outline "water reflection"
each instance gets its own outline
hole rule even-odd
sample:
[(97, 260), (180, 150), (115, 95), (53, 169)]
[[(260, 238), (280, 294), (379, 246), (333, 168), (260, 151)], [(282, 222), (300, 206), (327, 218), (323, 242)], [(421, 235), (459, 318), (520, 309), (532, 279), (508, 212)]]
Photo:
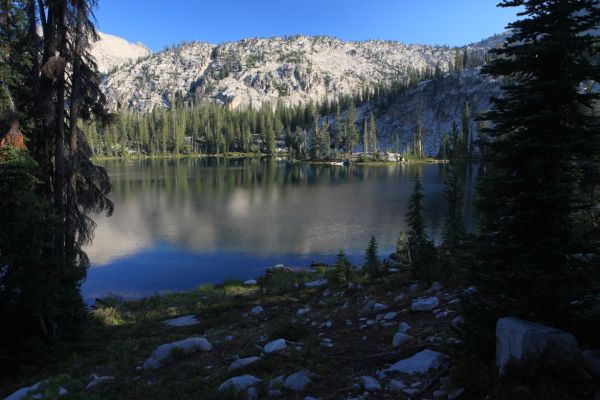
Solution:
[[(376, 237), (383, 252), (389, 253), (394, 247), (399, 231), (405, 228), (404, 216), (416, 171), (421, 174), (425, 191), (425, 217), (431, 234), (438, 238), (444, 216), (442, 193), (445, 165), (401, 165), (374, 167), (289, 164), (266, 159), (183, 158), (136, 161), (113, 161), (105, 163), (114, 184), (115, 213), (112, 218), (96, 217), (98, 225), (93, 246), (87, 249), (93, 265), (84, 289), (97, 295), (101, 291), (138, 292), (182, 289), (207, 281), (214, 281), (224, 273), (235, 276), (246, 276), (255, 268), (263, 269), (269, 263), (285, 259), (290, 263), (330, 257), (342, 249), (359, 259), (372, 233)], [(466, 189), (465, 213), (468, 225), (472, 225), (474, 184), (477, 169), (471, 166), (465, 171)], [(157, 280), (153, 285), (137, 285), (145, 274), (147, 279), (151, 269)], [(190, 265), (186, 274), (176, 269), (182, 264)], [(152, 268), (153, 256), (163, 261)], [(176, 281), (161, 286), (160, 281)]]

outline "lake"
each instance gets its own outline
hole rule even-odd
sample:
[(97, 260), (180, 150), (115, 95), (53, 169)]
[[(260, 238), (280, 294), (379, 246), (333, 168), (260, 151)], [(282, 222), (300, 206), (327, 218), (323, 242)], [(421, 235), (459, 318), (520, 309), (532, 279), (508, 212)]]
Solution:
[[(86, 302), (111, 293), (128, 299), (156, 293), (194, 288), (205, 283), (218, 283), (229, 277), (248, 279), (263, 274), (266, 268), (278, 264), (307, 268), (313, 261), (332, 262), (339, 251), (344, 249), (353, 263), (360, 265), (371, 234), (377, 239), (381, 256), (387, 257), (393, 251), (399, 232), (407, 228), (404, 219), (415, 173), (420, 173), (425, 191), (424, 212), (428, 230), (432, 237), (438, 239), (444, 220), (443, 182), (447, 167), (443, 164), (402, 164), (387, 166), (341, 166), (294, 164), (268, 159), (229, 159), (209, 157), (100, 162), (110, 173), (114, 188), (111, 197), (115, 205), (113, 217), (93, 216), (98, 225), (93, 244), (86, 249), (92, 264), (82, 290)], [(465, 197), (464, 212), (468, 228), (473, 226), (477, 165), (468, 165), (465, 171)]]

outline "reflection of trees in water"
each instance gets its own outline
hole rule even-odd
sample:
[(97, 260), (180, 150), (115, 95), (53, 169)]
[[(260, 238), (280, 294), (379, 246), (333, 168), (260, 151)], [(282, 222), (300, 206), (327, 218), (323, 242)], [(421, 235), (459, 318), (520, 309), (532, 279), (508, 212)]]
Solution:
[(115, 197), (126, 196), (135, 191), (153, 189), (187, 193), (191, 191), (240, 188), (265, 188), (285, 186), (348, 184), (378, 177), (385, 177), (409, 169), (405, 166), (379, 167), (366, 167), (360, 166), (342, 167), (326, 165), (291, 164), (271, 159), (235, 159), (209, 157), (205, 158), (158, 159), (135, 162), (108, 162), (104, 165), (111, 171)]
[[(269, 159), (186, 158), (182, 159), (158, 159), (130, 162), (113, 161), (105, 163), (113, 180), (116, 211), (112, 219), (100, 219), (94, 246), (117, 256), (153, 246), (157, 241), (166, 241), (172, 245), (199, 251), (230, 250), (270, 254), (329, 252), (335, 253), (340, 249), (362, 252), (371, 234), (375, 234), (382, 248), (393, 248), (399, 231), (403, 229), (406, 201), (412, 189), (413, 176), (419, 170), (425, 187), (425, 216), (429, 231), (434, 238), (443, 225), (445, 214), (442, 193), (445, 165), (400, 165), (379, 167), (290, 164)], [(465, 188), (470, 191), (476, 172), (464, 171)], [(472, 208), (472, 198), (466, 195), (465, 216)], [(131, 244), (129, 237), (136, 237), (135, 243)], [(90, 253), (94, 262), (94, 247)]]

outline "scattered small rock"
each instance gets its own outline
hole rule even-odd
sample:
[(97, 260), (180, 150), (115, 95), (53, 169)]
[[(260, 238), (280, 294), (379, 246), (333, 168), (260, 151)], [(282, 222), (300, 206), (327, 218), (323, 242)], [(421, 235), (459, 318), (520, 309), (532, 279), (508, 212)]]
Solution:
[(284, 350), (287, 346), (285, 339), (280, 338), (280, 339), (275, 340), (266, 344), (263, 349), (263, 351), (267, 354), (279, 351)]
[(384, 304), (376, 303), (375, 303), (372, 308), (372, 310), (376, 312), (381, 311), (387, 310), (388, 308), (388, 306)]
[(100, 376), (96, 374), (92, 374), (91, 376), (92, 380), (87, 384), (86, 389), (90, 389), (99, 384), (102, 383), (112, 380), (114, 380), (114, 377), (110, 376)]
[(415, 312), (424, 311), (429, 311), (433, 310), (438, 307), (439, 303), (439, 299), (435, 296), (432, 297), (417, 299), (413, 301), (411, 306), (411, 310)]
[(264, 312), (264, 311), (263, 307), (259, 306), (255, 306), (257, 307), (252, 308), (250, 312), (250, 313), (254, 315), (258, 315)]
[(310, 385), (312, 373), (307, 370), (302, 370), (288, 376), (285, 380), (283, 386), (288, 389), (295, 391), (300, 391), (304, 390), (306, 386)]
[(386, 371), (395, 371), (407, 374), (414, 374), (425, 373), (432, 369), (437, 369), (445, 362), (446, 355), (427, 349), (416, 354), (409, 358), (401, 360), (389, 367)]
[(398, 330), (401, 333), (407, 333), (411, 328), (411, 327), (408, 323), (404, 322), (400, 322)]
[(166, 326), (173, 327), (183, 327), (196, 325), (200, 323), (196, 318), (194, 315), (188, 315), (180, 317), (177, 318), (164, 321), (163, 322)]
[(377, 391), (381, 390), (381, 385), (378, 380), (370, 376), (361, 376), (361, 382), (365, 390), (372, 391)]
[(148, 359), (144, 362), (143, 367), (146, 370), (155, 369), (159, 368), (163, 365), (172, 361), (172, 354), (173, 350), (179, 351), (187, 354), (199, 351), (210, 351), (213, 347), (207, 339), (197, 337), (195, 338), (190, 338), (175, 342), (164, 344), (156, 348)]
[(392, 347), (398, 347), (407, 342), (411, 340), (413, 337), (404, 333), (398, 332), (394, 335), (392, 343)]
[(219, 386), (219, 391), (223, 391), (232, 388), (236, 393), (240, 393), (250, 387), (254, 386), (262, 381), (262, 380), (258, 378), (251, 375), (243, 375), (239, 376), (233, 377), (227, 380)]
[(247, 365), (251, 364), (260, 360), (260, 357), (254, 356), (251, 357), (243, 358), (235, 360), (230, 366), (228, 370), (230, 372), (243, 367)]

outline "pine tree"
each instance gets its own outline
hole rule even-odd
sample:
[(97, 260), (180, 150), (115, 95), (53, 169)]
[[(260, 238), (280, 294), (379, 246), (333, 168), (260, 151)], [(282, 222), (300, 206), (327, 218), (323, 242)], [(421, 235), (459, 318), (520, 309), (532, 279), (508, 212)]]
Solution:
[(584, 168), (600, 151), (600, 125), (598, 115), (591, 112), (592, 103), (600, 98), (599, 94), (580, 90), (582, 82), (597, 80), (600, 75), (600, 65), (589, 57), (597, 51), (597, 38), (589, 34), (590, 29), (597, 29), (600, 23), (600, 12), (596, 0), (563, 1), (559, 0), (513, 0), (501, 2), (502, 7), (520, 6), (522, 19), (509, 25), (513, 33), (504, 47), (492, 52), (497, 56), (483, 71), (493, 76), (510, 78), (502, 96), (493, 100), (493, 107), (485, 116), (494, 125), (484, 130), (492, 140), (485, 146), (488, 169), (480, 185), (478, 207), (481, 217), (480, 226), (478, 264), (472, 269), (478, 291), (471, 308), (470, 318), (487, 335), (486, 348), (493, 354), (493, 327), (498, 317), (512, 315), (546, 322), (566, 329), (579, 317), (581, 323), (590, 321), (591, 317), (581, 318), (581, 308), (572, 307), (572, 302), (598, 290), (598, 283), (589, 272), (600, 263), (598, 241), (579, 234), (586, 227), (579, 217), (598, 205), (580, 195), (587, 183), (581, 179)]
[(362, 145), (363, 143), (363, 153), (366, 157), (369, 151), (369, 136), (368, 124), (366, 119), (364, 119), (363, 122)]
[(368, 246), (365, 253), (365, 262), (363, 266), (363, 272), (371, 278), (376, 278), (380, 277), (384, 273), (383, 269), (382, 264), (378, 257), (377, 252), (377, 244), (376, 239), (372, 236)]
[(370, 113), (369, 122), (369, 131), (368, 135), (369, 139), (369, 143), (372, 154), (373, 152), (373, 157), (375, 157), (377, 152), (377, 131), (375, 117), (373, 112)]
[(357, 114), (355, 105), (353, 100), (351, 100), (348, 109), (348, 114), (346, 124), (346, 132), (345, 149), (346, 153), (352, 154), (352, 150), (358, 141), (358, 131), (356, 126)]
[(425, 224), (423, 214), (423, 207), (422, 202), (424, 198), (423, 189), (420, 178), (420, 174), (416, 172), (413, 192), (410, 198), (406, 218), (408, 226), (408, 242), (412, 263), (411, 267), (413, 275), (416, 279), (421, 279), (431, 283), (433, 277), (433, 273), (435, 266), (435, 249), (425, 230)]

